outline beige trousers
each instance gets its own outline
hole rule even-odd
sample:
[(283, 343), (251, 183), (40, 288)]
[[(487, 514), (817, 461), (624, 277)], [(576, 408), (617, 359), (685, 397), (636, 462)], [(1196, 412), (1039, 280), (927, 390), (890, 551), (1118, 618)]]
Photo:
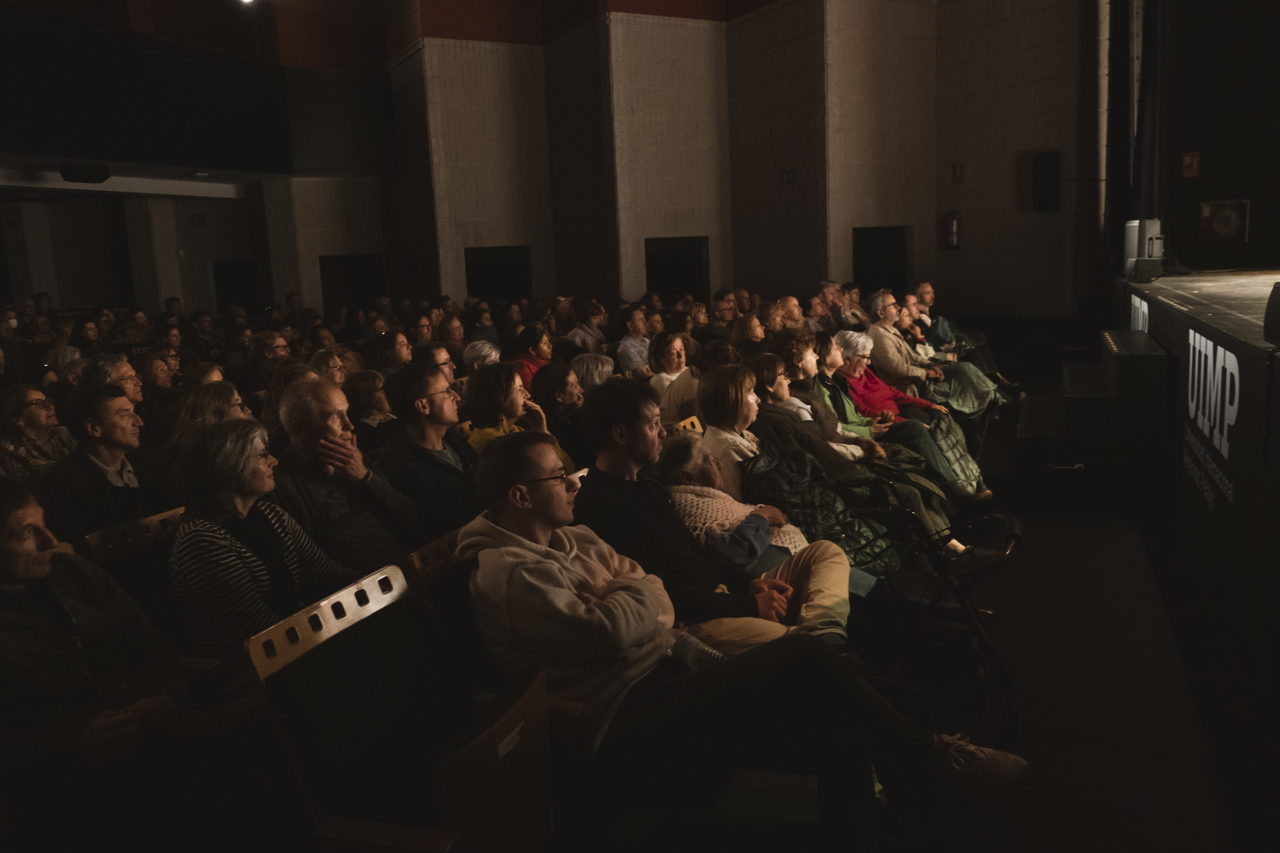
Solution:
[(776, 639), (790, 632), (821, 633), (844, 632), (849, 612), (848, 589), (850, 567), (845, 553), (832, 542), (823, 540), (811, 544), (794, 555), (775, 570), (764, 575), (783, 581), (793, 588), (793, 598), (799, 597), (800, 605), (794, 626), (754, 617), (732, 617), (715, 619), (689, 626), (687, 632), (724, 654), (737, 654)]

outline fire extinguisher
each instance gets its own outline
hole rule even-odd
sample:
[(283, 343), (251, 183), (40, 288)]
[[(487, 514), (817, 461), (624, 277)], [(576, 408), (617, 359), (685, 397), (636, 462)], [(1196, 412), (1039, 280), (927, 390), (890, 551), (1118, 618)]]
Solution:
[(960, 241), (962, 225), (962, 219), (959, 210), (947, 211), (943, 218), (943, 236), (944, 248), (948, 250), (958, 250), (960, 246)]

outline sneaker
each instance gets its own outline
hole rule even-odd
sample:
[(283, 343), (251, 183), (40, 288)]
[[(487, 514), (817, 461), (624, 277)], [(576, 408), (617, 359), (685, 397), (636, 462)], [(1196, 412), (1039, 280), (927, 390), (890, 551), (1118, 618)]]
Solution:
[(968, 735), (960, 734), (954, 736), (935, 734), (933, 738), (934, 755), (939, 768), (945, 775), (976, 789), (989, 789), (1013, 785), (1022, 781), (1028, 769), (1028, 763), (1020, 756), (999, 750), (978, 747), (969, 742)]

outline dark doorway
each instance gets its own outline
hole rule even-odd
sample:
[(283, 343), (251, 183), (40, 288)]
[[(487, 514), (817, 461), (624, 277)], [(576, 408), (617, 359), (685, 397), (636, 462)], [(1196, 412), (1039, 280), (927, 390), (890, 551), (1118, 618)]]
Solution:
[(262, 261), (258, 259), (236, 259), (232, 260), (216, 260), (211, 262), (213, 273), (217, 311), (224, 314), (233, 302), (246, 310), (250, 318), (257, 318), (272, 301), (272, 293), (266, 282)]
[(372, 254), (325, 256), (319, 257), (324, 315), (329, 318), (343, 305), (347, 305), (352, 316), (356, 311), (372, 309), (374, 299), (387, 295), (384, 255), (380, 253)]
[(704, 304), (710, 305), (709, 237), (645, 238), (646, 289), (660, 294), (665, 304), (671, 304), (685, 293), (689, 293)]
[(466, 283), (467, 295), (491, 301), (502, 300), (515, 300), (532, 297), (532, 275), (531, 248), (527, 246), (508, 246), (504, 247), (469, 247), (464, 249)]
[(876, 290), (886, 287), (898, 291), (910, 283), (913, 276), (912, 251), (913, 228), (909, 226), (853, 228), (853, 281), (857, 283), (864, 298)]

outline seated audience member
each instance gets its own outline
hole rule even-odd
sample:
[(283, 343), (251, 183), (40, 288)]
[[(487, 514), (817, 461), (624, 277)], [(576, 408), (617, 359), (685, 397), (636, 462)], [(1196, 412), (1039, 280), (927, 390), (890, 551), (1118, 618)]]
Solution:
[[(422, 348), (422, 363), (439, 367), (448, 376), (451, 383), (455, 381), (459, 362), (455, 361), (449, 350), (443, 343), (433, 342)], [(461, 363), (465, 366), (465, 361), (460, 359)]]
[(405, 332), (411, 349), (415, 349), (430, 342), (434, 331), (434, 327), (427, 312), (419, 310), (409, 312), (405, 326)]
[(914, 293), (918, 306), (918, 324), (924, 331), (925, 337), (939, 349), (960, 355), (977, 348), (984, 347), (987, 342), (986, 336), (979, 333), (965, 333), (935, 310), (936, 292), (930, 282), (924, 282), (917, 286)]
[(808, 345), (807, 330), (803, 337), (787, 329), (781, 337), (781, 350), (794, 353), (796, 343), (807, 348), (799, 357), (799, 365), (790, 372), (781, 357), (772, 353), (765, 353), (743, 362), (757, 377), (756, 394), (762, 408), (773, 406), (784, 409), (800, 420), (811, 425), (816, 435), (829, 443), (834, 450), (849, 460), (861, 459), (867, 451), (875, 452), (874, 442), (841, 431), (839, 422), (830, 408), (797, 389), (793, 394), (793, 375), (801, 377), (816, 364), (812, 347)]
[(531, 388), (534, 375), (552, 360), (552, 347), (550, 335), (542, 328), (537, 326), (528, 326), (517, 338), (513, 347), (513, 362), (525, 387)]
[(709, 546), (744, 569), (749, 576), (758, 577), (779, 566), (789, 557), (809, 544), (802, 531), (788, 522), (781, 510), (765, 505), (754, 506), (736, 501), (721, 490), (722, 479), (719, 460), (704, 446), (701, 434), (691, 431), (679, 434), (666, 441), (660, 456), (652, 471), (654, 479), (668, 487), (673, 505), (685, 524), (701, 543)]
[[(962, 432), (949, 415), (947, 408), (903, 393), (881, 381), (868, 367), (873, 347), (871, 338), (863, 333), (845, 331), (837, 334), (835, 341), (842, 351), (845, 363), (837, 370), (858, 410), (876, 418), (886, 440), (899, 442), (921, 454), (942, 477), (952, 495), (963, 499), (988, 500), (993, 495), (983, 482), (980, 469), (966, 449)], [(934, 454), (943, 456), (940, 462)]]
[(385, 389), (385, 380), (378, 371), (370, 370), (353, 375), (342, 388), (349, 404), (349, 416), (354, 426), (357, 445), (364, 454), (371, 455), (382, 448), (390, 437), (400, 431), (400, 426), (389, 402)]
[(737, 350), (725, 339), (717, 339), (702, 347), (700, 360), (698, 366), (701, 372), (705, 373), (715, 368), (729, 364), (736, 364), (741, 361), (741, 357)]
[(842, 307), (840, 316), (845, 329), (849, 329), (863, 331), (871, 325), (872, 321), (870, 317), (862, 307), (860, 295), (860, 288), (855, 284), (851, 282), (841, 285), (841, 291)]
[(322, 348), (315, 351), (308, 364), (315, 373), (341, 387), (345, 384), (348, 377), (348, 370), (337, 350), (329, 348)]
[(261, 498), (273, 491), (276, 461), (268, 451), (266, 431), (254, 421), (232, 420), (198, 427), (181, 449), (178, 466), (178, 490), (188, 510), (173, 545), (171, 571), (173, 596), (193, 645), (199, 654), (222, 657), (240, 654), (244, 640), (366, 573), (338, 564), (327, 556), (284, 509)]
[(79, 350), (81, 358), (92, 358), (100, 354), (102, 350), (99, 327), (93, 315), (78, 318), (73, 324), (69, 344)]
[(18, 384), (0, 391), (0, 467), (7, 476), (20, 477), (39, 475), (69, 456), (76, 446), (65, 426), (59, 425), (55, 404), (46, 398), (45, 393), (30, 386)]
[(587, 468), (594, 460), (594, 448), (587, 439), (581, 418), (581, 410), (584, 394), (575, 372), (570, 366), (562, 364), (549, 364), (535, 375), (531, 388), (531, 397), (546, 415), (549, 432), (556, 437), (557, 442), (572, 459), (577, 468)]
[(653, 373), (649, 380), (651, 386), (659, 393), (662, 425), (666, 429), (696, 414), (697, 375), (686, 363), (686, 347), (688, 340), (682, 333), (663, 333), (655, 337), (650, 348), (649, 366)]
[(37, 485), (50, 527), (62, 539), (82, 550), (86, 534), (170, 510), (175, 506), (161, 475), (137, 455), (142, 419), (135, 413), (133, 404), (117, 386), (80, 389), (72, 399), (67, 416), (69, 430), (78, 443), (76, 450), (50, 469)]
[(799, 300), (794, 296), (787, 295), (779, 299), (778, 304), (782, 312), (783, 328), (798, 329), (802, 326), (807, 327)]
[(483, 341), (497, 346), (499, 341), (498, 331), (493, 321), (492, 313), (487, 303), (482, 301), (475, 304), (467, 311), (464, 323), (464, 332), (466, 340), (472, 343)]
[(226, 351), (226, 343), (215, 328), (213, 316), (207, 311), (199, 310), (191, 314), (191, 322), (194, 333), (188, 336), (187, 341), (190, 348), (199, 360), (220, 364), (225, 363)]
[(193, 429), (212, 423), (218, 423), (226, 420), (241, 419), (253, 420), (251, 412), (232, 383), (224, 381), (217, 381), (203, 384), (191, 390), (184, 399), (176, 424), (172, 444), (179, 445), (188, 441)]
[[(790, 404), (805, 421), (809, 414), (817, 413), (813, 419), (824, 418), (823, 413), (828, 412), (835, 416), (838, 436), (843, 440), (855, 438), (870, 442), (884, 430), (875, 427), (872, 419), (862, 415), (833, 379), (834, 371), (843, 363), (841, 351), (834, 346), (832, 336), (825, 331), (812, 336), (805, 330), (785, 330), (776, 337), (775, 346), (779, 352), (787, 352), (789, 374), (792, 378), (790, 393), (793, 400), (802, 400), (812, 406), (808, 410), (793, 403)], [(863, 444), (864, 450), (874, 450)]]
[(270, 448), (274, 454), (282, 453), (289, 441), (281, 420), (280, 411), (282, 397), (290, 386), (305, 378), (316, 375), (315, 371), (303, 361), (291, 357), (274, 361), (268, 369), (268, 383), (262, 397), (258, 420), (268, 431)]
[(197, 362), (184, 369), (179, 393), (184, 397), (194, 389), (204, 384), (225, 381), (226, 377), (219, 365), (209, 362)]
[[(489, 443), (501, 436), (525, 430), (516, 422), (523, 418), (533, 431), (550, 434), (545, 413), (539, 405), (533, 401), (514, 364), (505, 361), (482, 368), (468, 379), (464, 397), (466, 411), (471, 420), (472, 430), (467, 439), (476, 454), (482, 454)], [(573, 459), (556, 444), (556, 448), (566, 466), (573, 467)]]
[(280, 458), (271, 499), (289, 513), (312, 539), (332, 558), (365, 574), (388, 564), (404, 567), (410, 565), (406, 552), (424, 543), (416, 528), (417, 512), (414, 502), (396, 490), (382, 475), (376, 464), (359, 451), (348, 412), (348, 401), (336, 384), (311, 375), (286, 388), (281, 402), (280, 419), (290, 441)]
[(477, 340), (468, 344), (464, 351), (464, 364), (466, 376), (473, 373), (480, 368), (490, 364), (494, 364), (501, 360), (500, 350), (496, 344), (487, 340)]
[(450, 357), (456, 364), (462, 362), (466, 343), (464, 335), (464, 329), (462, 321), (455, 315), (451, 314), (442, 319), (436, 328), (436, 339), (444, 345)]
[[(849, 590), (865, 596), (877, 582), (874, 576), (849, 568), (847, 559), (835, 544), (824, 541), (811, 544), (799, 528), (789, 523), (784, 513), (774, 506), (742, 504), (721, 490), (720, 462), (704, 446), (701, 434), (686, 431), (668, 441), (653, 469), (654, 479), (668, 487), (675, 511), (701, 544), (708, 546), (739, 567), (750, 577), (775, 577), (811, 591), (803, 603), (798, 622), (804, 631), (817, 634), (840, 650), (846, 646), (844, 627), (849, 615)], [(810, 561), (806, 559), (792, 560), (802, 554), (813, 557), (812, 570), (823, 576), (796, 577), (796, 573)]]
[(647, 363), (650, 342), (647, 336), (648, 328), (643, 308), (636, 307), (630, 310), (626, 316), (625, 327), (625, 336), (619, 344), (616, 355), (619, 371), (627, 372), (645, 367)]
[(726, 298), (718, 298), (712, 301), (710, 321), (699, 326), (697, 313), (694, 314), (695, 326), (694, 338), (704, 347), (716, 340), (728, 341), (732, 325), (737, 316), (735, 302)]
[(418, 538), (425, 542), (431, 542), (464, 525), (483, 510), (469, 479), (477, 456), (467, 442), (449, 428), (458, 423), (459, 395), (452, 389), (444, 372), (438, 366), (416, 363), (406, 366), (388, 385), (387, 395), (403, 428), (390, 438), (376, 456), (379, 466), (393, 486), (417, 505)]
[(364, 352), (364, 361), (367, 370), (377, 371), (384, 376), (390, 376), (412, 360), (412, 348), (403, 332), (396, 330), (390, 330), (376, 337)]
[(116, 326), (113, 332), (113, 339), (117, 346), (128, 348), (129, 347), (149, 345), (154, 337), (153, 327), (146, 313), (140, 308), (134, 307), (129, 310), (126, 315), (129, 319), (123, 324)]
[(576, 519), (624, 554), (661, 576), (675, 606), (677, 620), (690, 625), (690, 632), (713, 647), (732, 654), (787, 634), (788, 615), (804, 610), (813, 617), (812, 623), (800, 623), (799, 630), (835, 631), (831, 618), (836, 598), (847, 596), (848, 562), (841, 550), (831, 545), (808, 551), (770, 577), (751, 579), (738, 564), (695, 539), (674, 511), (668, 490), (656, 481), (639, 478), (640, 469), (658, 460), (665, 432), (661, 426), (656, 391), (642, 382), (622, 380), (593, 389), (584, 406), (584, 421), (599, 452), (582, 491)]
[(763, 343), (766, 333), (758, 317), (754, 313), (737, 318), (732, 327), (729, 338), (730, 343), (735, 347), (744, 358), (758, 354), (763, 351)]
[[(546, 672), (551, 696), (585, 704), (580, 722), (598, 744), (589, 801), (575, 804), (594, 835), (624, 803), (652, 802), (679, 779), (679, 792), (668, 795), (686, 808), (691, 790), (709, 804), (738, 767), (764, 767), (819, 775), (819, 812), (832, 841), (848, 842), (875, 810), (870, 761), (878, 768), (948, 776), (965, 785), (1005, 786), (1023, 777), (1027, 764), (1016, 755), (973, 747), (964, 736), (933, 735), (898, 713), (855, 673), (853, 660), (840, 657), (814, 636), (787, 636), (727, 660), (687, 653), (693, 644), (672, 626), (680, 616), (680, 596), (636, 561), (617, 552), (588, 527), (570, 526), (588, 500), (542, 435), (524, 434), (501, 439), (479, 465), (476, 482), (489, 510), (461, 531), (458, 555), (479, 564), (471, 577), (471, 597), (481, 635), (498, 662), (511, 671), (534, 665)], [(774, 746), (760, 753), (761, 720), (775, 736)], [(656, 443), (661, 431), (652, 399), (648, 430)], [(677, 519), (669, 518), (687, 542), (693, 538)]]
[(652, 309), (646, 309), (645, 315), (646, 329), (647, 337), (651, 340), (665, 330), (665, 326), (662, 314), (660, 310)]
[(986, 429), (989, 414), (1000, 403), (997, 386), (983, 375), (977, 367), (968, 363), (955, 363), (939, 366), (926, 357), (914, 352), (896, 328), (900, 309), (893, 294), (887, 290), (882, 290), (873, 295), (870, 306), (873, 323), (867, 331), (873, 342), (871, 366), (882, 381), (913, 397), (920, 386), (920, 396), (934, 403), (947, 406), (965, 431), (970, 448), (976, 453)]
[(690, 316), (692, 327), (689, 334), (699, 345), (705, 343), (704, 333), (711, 320), (706, 304), (691, 301), (686, 309)]
[(584, 353), (573, 358), (570, 365), (577, 376), (580, 384), (585, 392), (607, 381), (614, 374), (615, 366), (613, 360), (601, 354)]
[(603, 354), (603, 349), (606, 342), (604, 327), (607, 323), (608, 314), (604, 307), (594, 302), (589, 302), (580, 307), (577, 314), (578, 324), (566, 335), (571, 341), (586, 353), (597, 354)]
[(256, 393), (266, 389), (278, 361), (290, 357), (290, 350), (287, 340), (277, 331), (269, 329), (252, 335), (251, 346), (242, 382), (242, 390), (251, 397)]

